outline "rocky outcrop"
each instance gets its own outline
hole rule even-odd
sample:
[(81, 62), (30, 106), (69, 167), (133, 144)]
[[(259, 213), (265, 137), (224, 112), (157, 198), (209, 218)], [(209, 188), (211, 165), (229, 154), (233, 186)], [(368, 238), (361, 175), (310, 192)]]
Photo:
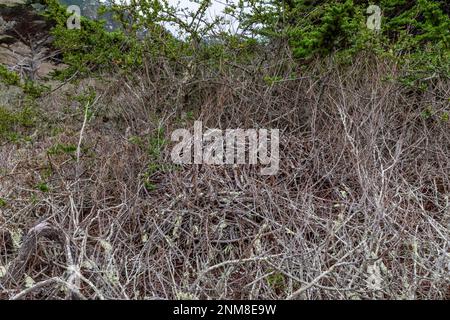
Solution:
[(49, 33), (51, 26), (39, 13), (40, 8), (38, 4), (29, 4), (22, 0), (0, 0), (0, 63), (6, 66), (9, 70), (17, 72), (24, 79), (36, 80), (46, 75), (52, 68), (51, 54), (49, 45), (51, 42), (51, 37)]

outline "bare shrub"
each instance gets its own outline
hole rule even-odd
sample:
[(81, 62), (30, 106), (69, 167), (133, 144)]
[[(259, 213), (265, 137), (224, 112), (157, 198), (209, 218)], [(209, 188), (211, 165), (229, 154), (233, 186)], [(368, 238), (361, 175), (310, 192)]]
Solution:
[[(235, 69), (217, 75), (205, 66), (199, 66), (201, 76), (187, 76), (164, 61), (155, 62), (133, 78), (118, 78), (106, 89), (96, 106), (99, 113), (85, 128), (83, 138), (84, 149), (78, 162), (67, 155), (46, 156), (45, 151), (55, 138), (42, 138), (39, 148), (18, 150), (10, 146), (1, 146), (0, 165), (4, 172), (0, 178), (0, 197), (9, 200), (1, 209), (0, 228), (7, 236), (21, 229), (23, 233), (42, 221), (59, 230), (70, 240), (71, 264), (66, 253), (53, 242), (38, 241), (22, 275), (14, 284), (3, 280), (1, 290), (3, 298), (52, 299), (66, 298), (70, 292), (76, 292), (75, 297), (91, 299), (231, 299), (445, 299), (449, 297), (449, 248), (450, 140), (448, 125), (436, 116), (426, 119), (419, 113), (428, 106), (437, 111), (448, 111), (448, 81), (433, 79), (428, 91), (416, 92), (383, 78), (397, 73), (396, 66), (362, 55), (351, 67), (343, 68), (330, 61), (326, 65), (318, 63), (296, 78), (266, 84), (262, 78), (278, 68), (270, 65), (260, 71)], [(216, 166), (198, 165), (175, 167), (170, 162), (170, 143), (161, 143), (159, 153), (150, 152), (155, 131), (162, 127), (167, 141), (173, 128), (191, 126), (194, 119), (202, 119), (210, 128), (281, 128), (280, 170), (276, 176), (263, 177), (255, 166)], [(18, 247), (0, 238), (0, 265), (7, 267), (17, 255)], [(38, 193), (32, 187), (41, 176), (42, 166), (51, 168), (50, 191)], [(78, 131), (71, 135), (65, 133), (56, 138), (78, 144)], [(119, 121), (113, 126), (109, 125), (111, 117)], [(72, 126), (81, 129), (82, 119)], [(26, 275), (35, 281), (26, 283)]]

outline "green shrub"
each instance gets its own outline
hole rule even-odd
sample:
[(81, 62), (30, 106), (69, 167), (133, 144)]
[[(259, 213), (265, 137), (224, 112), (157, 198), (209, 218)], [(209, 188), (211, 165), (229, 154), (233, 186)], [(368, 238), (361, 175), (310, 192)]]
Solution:
[(335, 2), (326, 3), (316, 8), (306, 4), (307, 1), (300, 1), (298, 11), (301, 7), (306, 12), (310, 11), (305, 23), (293, 26), (287, 28), (287, 35), (295, 56), (299, 58), (307, 58), (316, 53), (322, 54), (331, 52), (337, 49), (345, 49), (352, 48), (358, 43), (358, 39), (365, 30), (364, 23), (364, 15), (361, 7), (354, 5), (352, 0), (348, 0), (343, 3)]
[(3, 107), (0, 107), (0, 139), (4, 139), (16, 141), (20, 136), (22, 131), (34, 127), (36, 119), (36, 115), (34, 109), (30, 107), (27, 107), (19, 111), (12, 111)]
[(40, 191), (45, 193), (50, 191), (50, 189), (48, 185), (44, 182), (41, 182), (35, 185), (35, 189), (36, 189)]
[[(382, 0), (377, 3), (365, 0), (334, 0), (330, 1), (294, 0), (278, 1), (249, 0), (242, 3), (241, 8), (250, 7), (251, 11), (240, 15), (245, 25), (254, 33), (270, 39), (281, 38), (287, 40), (296, 58), (308, 58), (314, 55), (321, 55), (343, 50), (349, 50), (353, 52), (368, 49), (381, 49), (388, 53), (391, 49), (395, 55), (406, 55), (413, 58), (412, 53), (421, 53), (424, 48), (432, 48), (432, 54), (440, 55), (444, 52), (449, 50), (450, 32), (450, 20), (447, 6), (443, 2), (427, 0), (406, 1), (402, 0)], [(370, 4), (376, 4), (381, 8), (382, 14), (381, 29), (379, 33), (374, 32), (366, 27), (367, 15), (366, 10)]]
[(110, 32), (105, 29), (105, 20), (92, 20), (81, 16), (81, 29), (68, 29), (66, 23), (70, 15), (66, 11), (65, 7), (56, 0), (46, 0), (46, 9), (44, 15), (55, 24), (51, 31), (54, 38), (53, 46), (62, 51), (63, 60), (69, 67), (62, 71), (55, 72), (56, 75), (62, 78), (73, 75), (76, 72), (82, 75), (101, 70), (110, 70), (117, 67), (124, 68), (140, 64), (142, 54), (141, 47), (134, 37), (130, 37), (126, 35), (120, 30)]
[[(117, 5), (101, 6), (98, 11), (100, 17), (108, 16), (108, 23), (122, 26), (111, 31), (105, 27), (107, 23), (105, 19), (92, 20), (82, 16), (80, 29), (68, 29), (66, 23), (70, 15), (66, 12), (66, 8), (56, 0), (43, 0), (46, 4), (45, 16), (53, 22), (54, 26), (51, 31), (54, 38), (53, 46), (62, 51), (63, 60), (69, 67), (64, 70), (55, 72), (55, 77), (66, 78), (77, 72), (81, 76), (97, 72), (117, 70), (128, 70), (141, 67), (144, 55), (163, 56), (170, 58), (178, 58), (186, 49), (185, 44), (174, 37), (161, 26), (155, 22), (159, 13), (160, 7), (156, 4), (160, 1), (140, 1), (130, 5)], [(144, 18), (141, 11), (145, 9), (146, 14), (153, 12), (151, 17)]]
[(25, 94), (32, 99), (36, 99), (40, 97), (51, 88), (47, 86), (34, 81), (29, 80), (24, 82), (21, 86)]
[(48, 149), (47, 152), (48, 155), (55, 155), (68, 154), (70, 155), (75, 154), (76, 150), (77, 150), (77, 146), (70, 144), (63, 144), (57, 143)]
[(19, 85), (20, 81), (20, 79), (19, 75), (14, 72), (8, 70), (5, 66), (1, 65), (0, 66), (0, 81), (8, 85)]

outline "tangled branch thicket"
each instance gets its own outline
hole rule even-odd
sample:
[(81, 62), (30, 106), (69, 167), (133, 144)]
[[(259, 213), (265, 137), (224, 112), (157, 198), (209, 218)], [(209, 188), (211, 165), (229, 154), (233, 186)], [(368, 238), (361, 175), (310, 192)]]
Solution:
[[(88, 106), (95, 115), (85, 122), (88, 112), (62, 112), (63, 95), (51, 94), (43, 98), (42, 105), (66, 131), (40, 136), (31, 149), (9, 144), (0, 146), (0, 197), (10, 201), (1, 207), (0, 224), (0, 294), (2, 298), (49, 299), (77, 298), (86, 299), (449, 299), (450, 140), (449, 123), (438, 119), (437, 111), (449, 111), (449, 84), (447, 80), (430, 79), (429, 90), (417, 91), (385, 78), (400, 73), (395, 65), (367, 55), (360, 55), (349, 68), (340, 66), (332, 61), (315, 63), (298, 77), (266, 84), (261, 73), (277, 70), (284, 62), (253, 69), (232, 68), (222, 74), (212, 73), (208, 66), (197, 65), (196, 77), (190, 76), (188, 67), (181, 73), (165, 60), (148, 62), (140, 75), (117, 77), (96, 87), (98, 98)], [(276, 176), (261, 176), (256, 166), (172, 165), (170, 135), (175, 128), (192, 126), (193, 119), (202, 120), (205, 126), (217, 128), (280, 128), (280, 170)], [(79, 158), (69, 152), (49, 153), (48, 149), (57, 143), (78, 146)], [(45, 177), (49, 190), (36, 192), (35, 186)], [(418, 111), (430, 106), (437, 113), (424, 118)], [(93, 83), (81, 82), (77, 89), (81, 90)], [(21, 230), (24, 235), (21, 242), (17, 235)]]

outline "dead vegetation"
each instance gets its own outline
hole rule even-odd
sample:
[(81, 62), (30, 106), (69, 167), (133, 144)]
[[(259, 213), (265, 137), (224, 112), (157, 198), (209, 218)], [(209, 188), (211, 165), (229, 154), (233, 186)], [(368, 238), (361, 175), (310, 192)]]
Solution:
[[(233, 69), (223, 74), (212, 74), (206, 66), (199, 66), (201, 77), (180, 76), (163, 62), (151, 62), (140, 75), (115, 79), (97, 90), (98, 97), (90, 106), (96, 116), (85, 121), (82, 105), (62, 112), (63, 96), (57, 90), (40, 103), (65, 129), (54, 135), (40, 135), (29, 145), (2, 144), (0, 155), (0, 197), (5, 202), (0, 208), (0, 293), (2, 298), (46, 299), (268, 299), (449, 299), (450, 140), (449, 123), (440, 119), (441, 112), (449, 112), (449, 82), (433, 78), (423, 93), (384, 79), (398, 72), (394, 65), (361, 56), (350, 68), (340, 68), (333, 61), (318, 64), (294, 78), (266, 85), (257, 70)], [(193, 119), (199, 119), (212, 128), (280, 128), (280, 170), (276, 176), (263, 177), (254, 166), (172, 166), (170, 159), (170, 133), (175, 127), (191, 127)], [(50, 228), (50, 238), (35, 236), (38, 226)], [(61, 148), (61, 152), (47, 152), (54, 144), (79, 146), (75, 149)], [(283, 61), (260, 72), (277, 73)], [(423, 117), (420, 112), (426, 108), (434, 110), (429, 117)], [(47, 188), (37, 188), (44, 180)]]

